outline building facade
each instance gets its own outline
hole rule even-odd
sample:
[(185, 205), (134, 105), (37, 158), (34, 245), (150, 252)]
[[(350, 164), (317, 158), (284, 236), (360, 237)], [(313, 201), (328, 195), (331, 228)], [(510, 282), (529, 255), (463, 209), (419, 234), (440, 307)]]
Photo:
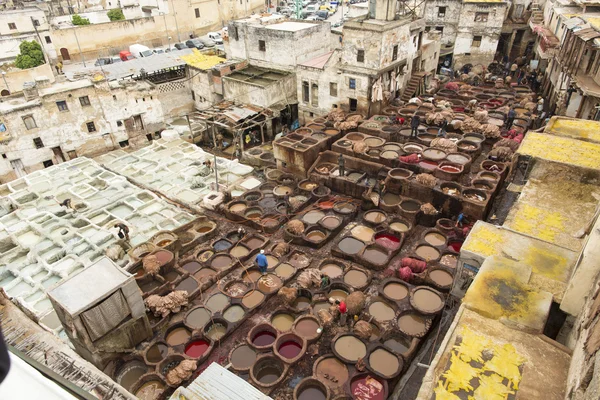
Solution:
[(46, 15), (44, 11), (37, 7), (28, 7), (23, 9), (5, 10), (0, 11), (0, 63), (11, 62), (15, 59), (20, 52), (19, 45), (24, 41), (35, 41), (41, 44), (46, 60), (56, 58), (56, 54), (51, 32), (51, 28)]

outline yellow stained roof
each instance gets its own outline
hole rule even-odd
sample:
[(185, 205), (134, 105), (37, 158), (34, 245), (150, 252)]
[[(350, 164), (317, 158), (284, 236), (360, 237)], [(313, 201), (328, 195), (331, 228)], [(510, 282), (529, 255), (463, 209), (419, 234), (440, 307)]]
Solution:
[(532, 132), (528, 132), (518, 151), (519, 154), (526, 155), (559, 163), (580, 167), (600, 170), (600, 144), (591, 143), (566, 137), (561, 137), (543, 133)]
[(192, 54), (180, 56), (180, 58), (192, 67), (202, 70), (207, 70), (213, 67), (226, 61), (226, 59), (218, 56), (211, 55), (207, 55), (200, 53), (197, 49), (193, 49)]
[(577, 139), (584, 140), (596, 143), (600, 143), (600, 122), (591, 120), (574, 119), (565, 117), (558, 117), (554, 116), (550, 121), (544, 131), (546, 133)]
[(584, 17), (591, 26), (595, 29), (600, 31), (600, 17), (589, 17), (585, 18), (585, 14)]

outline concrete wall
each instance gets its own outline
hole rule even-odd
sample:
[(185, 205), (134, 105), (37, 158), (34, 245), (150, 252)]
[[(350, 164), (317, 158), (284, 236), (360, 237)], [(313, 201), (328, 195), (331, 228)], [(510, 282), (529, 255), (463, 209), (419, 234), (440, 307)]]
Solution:
[(439, 58), (441, 45), (440, 35), (434, 32), (430, 32), (423, 40), (421, 50), (422, 70), (428, 72), (435, 73), (439, 62)]
[(31, 82), (35, 81), (35, 78), (44, 77), (48, 79), (50, 83), (54, 83), (55, 79), (52, 66), (46, 63), (37, 67), (23, 70), (18, 69), (14, 69), (6, 73), (4, 77), (6, 80), (6, 85), (4, 79), (0, 79), (0, 90), (8, 89), (12, 95), (13, 94), (18, 93), (22, 91), (23, 85), (26, 82)]
[[(257, 23), (249, 23), (242, 21), (233, 21), (229, 26), (229, 47), (228, 58), (234, 58), (247, 59), (252, 64), (264, 67), (270, 67), (274, 65), (289, 70), (295, 69), (296, 65), (331, 50), (330, 29), (330, 23), (304, 23), (308, 28), (296, 31), (286, 30), (284, 26), (279, 30), (276, 26), (272, 29), (268, 28), (269, 25), (262, 26)], [(259, 50), (259, 40), (265, 41), (265, 51)], [(237, 41), (233, 32), (237, 28), (238, 34)]]
[[(424, 7), (423, 16), (426, 22), (427, 27), (434, 31), (436, 27), (443, 27), (441, 42), (445, 44), (452, 44), (455, 42), (459, 19), (462, 7), (462, 1), (458, 0), (434, 0), (426, 2)], [(440, 16), (439, 9), (441, 6), (446, 8), (444, 16)]]
[[(13, 61), (20, 52), (19, 46), (22, 41), (36, 41), (41, 44), (48, 57), (54, 58), (55, 54), (53, 44), (46, 41), (47, 36), (53, 41), (52, 36), (49, 30), (50, 26), (47, 22), (47, 18), (42, 10), (36, 7), (19, 10), (2, 11), (0, 14), (0, 62), (8, 62)], [(37, 27), (41, 42), (36, 33), (32, 18), (40, 23)], [(9, 29), (9, 23), (15, 23), (16, 29)]]
[[(462, 7), (458, 24), (458, 29), (454, 52), (455, 67), (459, 67), (467, 63), (488, 65), (494, 58), (506, 12), (506, 3), (495, 3), (491, 4), (477, 3), (464, 3)], [(475, 21), (477, 13), (488, 13), (487, 22), (481, 22)], [(482, 36), (481, 45), (477, 47), (472, 46), (474, 36)]]
[(296, 102), (296, 75), (292, 73), (267, 86), (242, 81), (230, 78), (224, 78), (224, 99), (244, 103), (251, 104), (262, 107), (269, 107), (277, 103), (283, 103), (287, 102), (291, 104)]

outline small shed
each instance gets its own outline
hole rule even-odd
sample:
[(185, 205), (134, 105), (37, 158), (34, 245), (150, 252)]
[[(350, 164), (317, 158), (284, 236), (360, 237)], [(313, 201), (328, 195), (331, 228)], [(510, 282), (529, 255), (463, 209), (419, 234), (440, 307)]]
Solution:
[(49, 291), (48, 296), (68, 336), (78, 353), (101, 369), (117, 353), (130, 352), (136, 345), (150, 337), (152, 333), (145, 311), (145, 307), (140, 290), (133, 276), (122, 269), (107, 257), (103, 257)]

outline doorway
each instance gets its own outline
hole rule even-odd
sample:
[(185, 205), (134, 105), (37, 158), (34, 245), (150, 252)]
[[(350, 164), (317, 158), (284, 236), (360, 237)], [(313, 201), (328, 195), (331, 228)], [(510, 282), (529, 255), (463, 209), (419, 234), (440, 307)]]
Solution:
[(54, 156), (54, 162), (57, 164), (59, 164), (65, 161), (64, 155), (60, 147), (54, 147), (52, 149)]
[(21, 160), (19, 159), (9, 161), (13, 170), (14, 170), (17, 177), (18, 178), (22, 177), (26, 174), (24, 170), (24, 166)]
[(70, 55), (68, 49), (65, 48), (61, 48), (60, 51), (61, 56), (64, 62), (70, 60)]

